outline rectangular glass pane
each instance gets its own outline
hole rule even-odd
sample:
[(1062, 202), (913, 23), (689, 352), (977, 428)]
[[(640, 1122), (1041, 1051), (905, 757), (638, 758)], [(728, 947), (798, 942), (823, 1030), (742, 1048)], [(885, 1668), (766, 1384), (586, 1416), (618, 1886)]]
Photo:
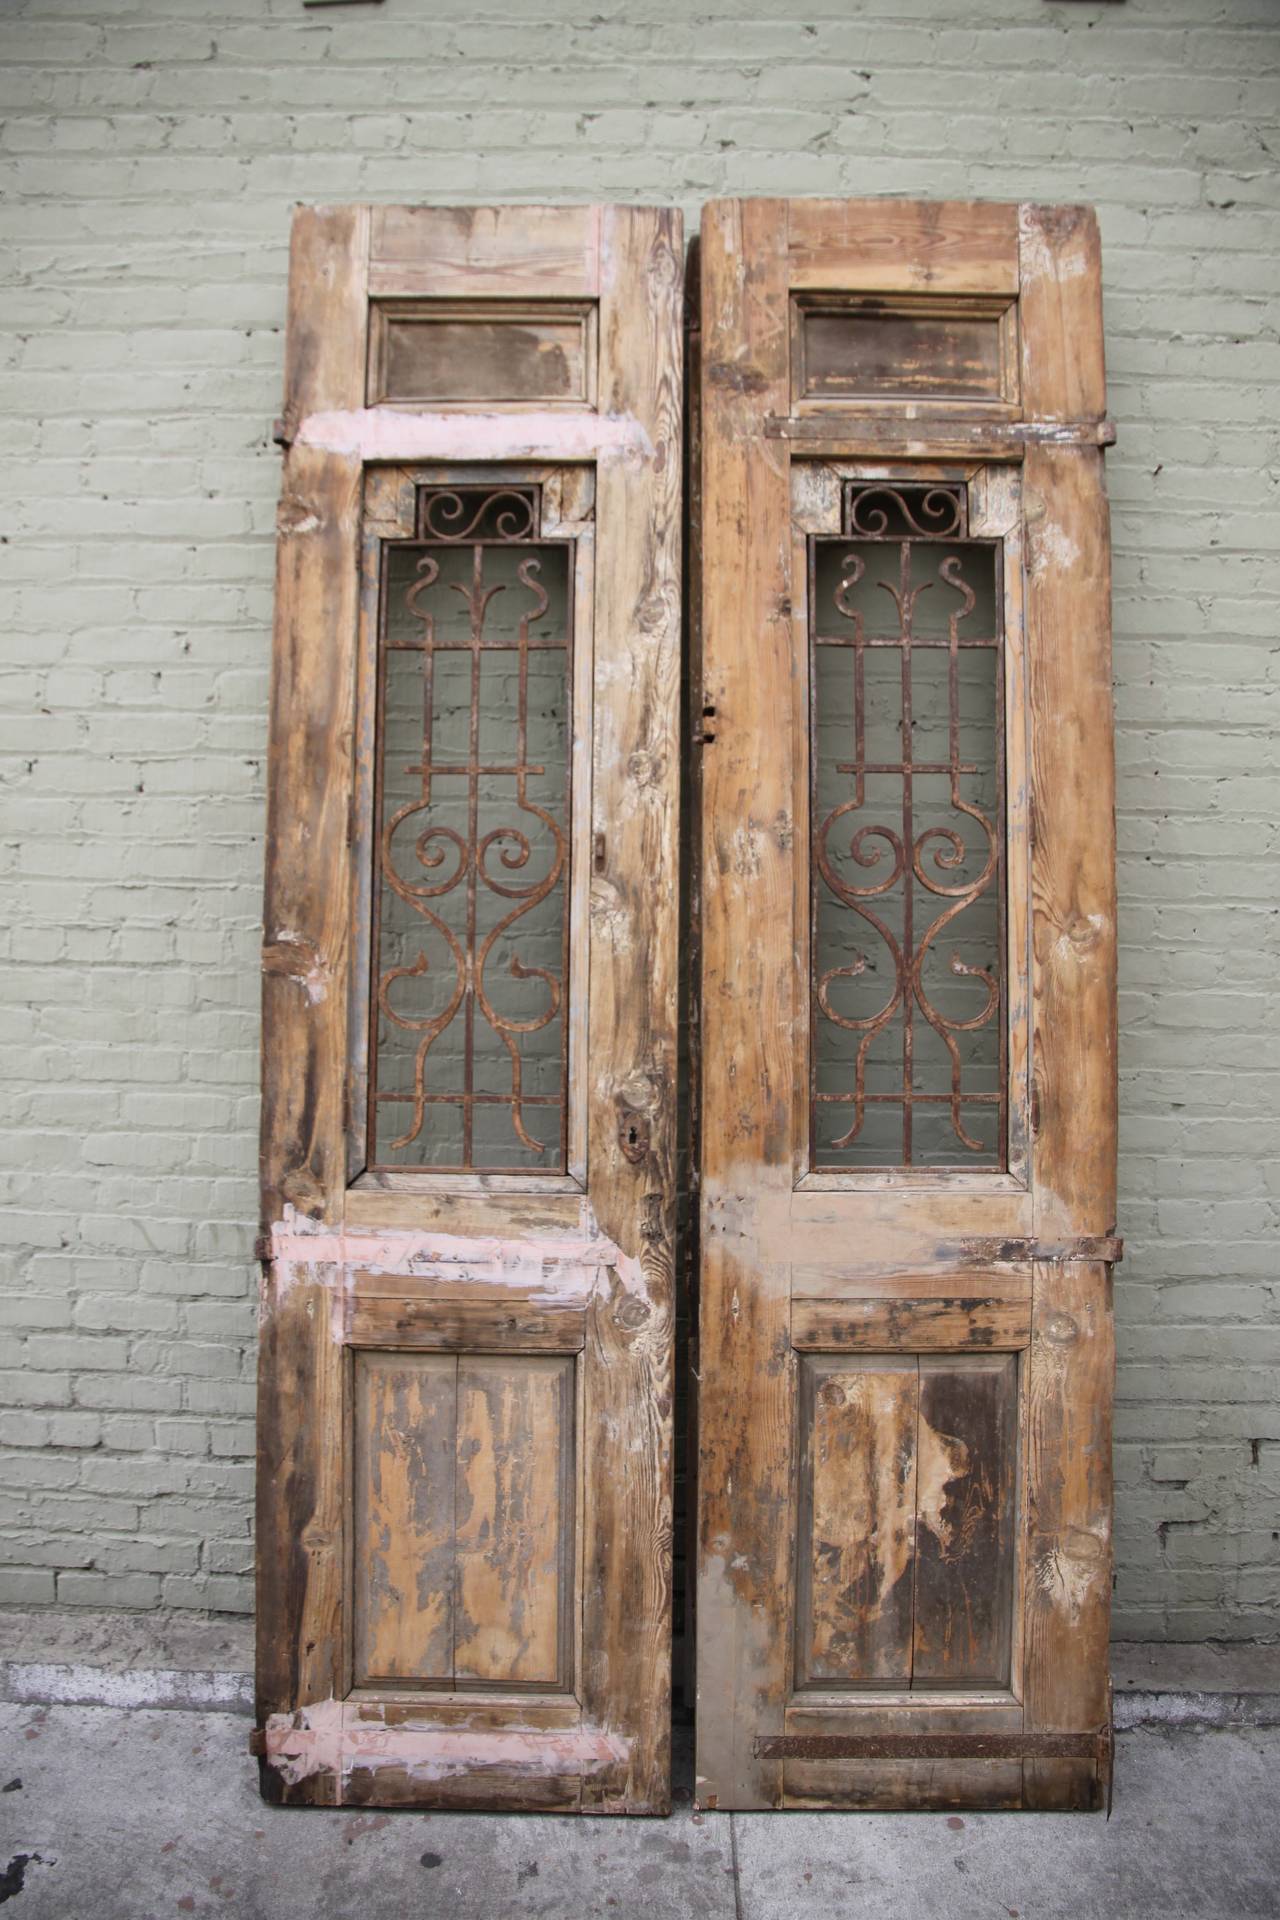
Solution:
[(373, 1167), (435, 1170), (564, 1172), (565, 1168), (572, 542), (539, 540), (537, 489), (457, 489), (424, 492), (419, 513), (420, 540), (386, 543), (382, 581), (369, 1161)]
[(811, 1163), (815, 1168), (1002, 1168), (1006, 1154), (1000, 542), (966, 538), (964, 489), (881, 484), (852, 486), (846, 502), (847, 537), (814, 537), (810, 550), (812, 782), (812, 1072)]

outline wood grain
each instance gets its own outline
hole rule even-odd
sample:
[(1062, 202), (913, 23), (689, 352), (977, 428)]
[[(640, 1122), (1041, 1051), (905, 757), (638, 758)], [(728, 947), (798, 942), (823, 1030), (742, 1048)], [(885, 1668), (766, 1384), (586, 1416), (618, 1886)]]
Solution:
[(859, 1365), (829, 1358), (811, 1359), (801, 1369), (800, 1416), (803, 1441), (796, 1611), (796, 1687), (907, 1686), (912, 1675), (913, 1571), (917, 1490), (917, 1429), (919, 1417), (919, 1372), (916, 1359), (878, 1356)]
[[(1092, 1805), (1099, 1763), (1093, 1758), (787, 1756), (774, 1739), (808, 1688), (821, 1688), (832, 1734), (855, 1730), (869, 1705), (924, 1738), (952, 1726), (948, 1702), (968, 1694), (1006, 1729), (1087, 1739), (1105, 1714), (1111, 1328), (1104, 1259), (1114, 1244), (1114, 914), (1106, 525), (1100, 449), (1114, 436), (1104, 410), (1095, 223), (1088, 211), (905, 202), (765, 202), (710, 207), (703, 227), (702, 782), (703, 1007), (700, 1402), (699, 1797), (705, 1805), (918, 1806)], [(1003, 1173), (806, 1174), (802, 979), (807, 977), (807, 617), (801, 568), (811, 534), (836, 533), (844, 478), (938, 479), (940, 462), (961, 467), (977, 536), (1004, 541), (1009, 1157)], [(883, 1498), (881, 1445), (897, 1430), (910, 1381), (919, 1381), (908, 1550), (913, 1597), (895, 1687), (865, 1684), (881, 1654), (866, 1641), (904, 1628), (868, 1600), (883, 1529), (866, 1518)], [(811, 321), (860, 312), (868, 297), (927, 332), (964, 308), (1003, 313), (996, 351), (966, 355), (956, 337), (921, 384), (951, 381), (952, 393), (890, 393), (901, 361), (920, 372), (921, 340), (903, 328), (871, 364)], [(897, 1370), (897, 1413), (864, 1420), (849, 1381), (885, 1366)], [(781, 337), (789, 309), (796, 324), (790, 369)], [(804, 355), (827, 348), (816, 377)], [(792, 1478), (794, 1435), (806, 1448)]]
[(439, 297), (595, 297), (599, 291), (599, 241), (601, 209), (591, 206), (565, 207), (533, 206), (460, 207), (389, 207), (373, 209), (369, 283), (374, 295), (415, 294)]
[(355, 1356), (353, 1407), (353, 1552), (352, 1579), (353, 1685), (415, 1681), (451, 1685), (454, 1671), (455, 1607), (455, 1470), (458, 1428), (457, 1364), (448, 1355), (361, 1353)]
[[(300, 213), (292, 274), (273, 728), (266, 988), (263, 1219), (279, 1247), (264, 1314), (260, 1502), (260, 1707), (314, 1742), (304, 1768), (268, 1745), (263, 1790), (289, 1802), (661, 1812), (668, 1805), (680, 539), (680, 218), (659, 209), (381, 209)], [(413, 537), (417, 488), (490, 479), (538, 486), (549, 536), (576, 540), (570, 1173), (556, 1179), (368, 1177), (359, 1122), (343, 1123), (362, 1086), (375, 700), (370, 694), (382, 541)], [(447, 312), (465, 323), (421, 366), (410, 351), (394, 407), (364, 410), (369, 303), (404, 320)], [(457, 1728), (457, 1698), (470, 1689), (494, 1700), (473, 1755), (447, 1769), (398, 1759)], [(342, 1716), (403, 1713), (414, 1700), (416, 1748), (361, 1744)], [(533, 1742), (518, 1763), (506, 1758), (550, 1699), (567, 1744)], [(367, 481), (365, 641), (357, 648), (361, 492)], [(505, 421), (481, 410), (495, 383), (520, 390)], [(453, 1381), (452, 1480), (443, 1475), (447, 1382)], [(604, 418), (586, 418), (597, 338)], [(325, 1230), (307, 1246), (289, 1207)], [(503, 320), (522, 336), (514, 361), (501, 337)]]
[[(628, 1762), (584, 1781), (584, 1804), (658, 1813), (669, 1808), (671, 1539), (676, 1099), (679, 764), (683, 232), (679, 215), (663, 208), (609, 208), (601, 219), (600, 409), (638, 422), (651, 450), (639, 461), (601, 460), (597, 478), (597, 651), (594, 706), (588, 1152), (589, 1194), (598, 1224), (626, 1259), (593, 1303), (588, 1331), (584, 1417), (592, 1448), (584, 1485), (582, 1704), (592, 1723), (629, 1739)], [(634, 1119), (642, 1150), (622, 1150)]]
[(586, 303), (557, 309), (514, 303), (380, 301), (372, 309), (368, 405), (590, 404), (594, 386), (594, 306)]
[[(1108, 1650), (1111, 1594), (1112, 1422), (1115, 1352), (1108, 1270), (1099, 1263), (1037, 1268), (1035, 1326), (1029, 1373), (1026, 1524), (1025, 1649), (1027, 1729), (1087, 1731), (1106, 1725), (1109, 1711)], [(1097, 1808), (1106, 1788), (1092, 1761), (1054, 1760), (1026, 1763), (1027, 1805), (1044, 1808)]]
[(789, 202), (790, 285), (795, 288), (904, 292), (1016, 294), (1018, 290), (1018, 208), (1011, 204), (973, 202), (815, 199)]
[(1017, 1360), (1013, 1354), (960, 1356), (922, 1355), (919, 1362), (918, 1498), (915, 1560), (914, 1635), (911, 1666), (913, 1686), (1009, 1686), (1016, 1543), (1014, 1502), (1017, 1471)]
[(573, 1362), (544, 1356), (471, 1356), (458, 1360), (455, 1682), (504, 1687), (570, 1685), (573, 1559)]
[[(343, 1108), (347, 942), (346, 824), (360, 471), (351, 459), (292, 447), (285, 455), (279, 517), (269, 741), (262, 1005), (261, 1222), (267, 1231), (289, 1205), (314, 1218), (339, 1222), (345, 1171)], [(330, 1339), (326, 1294), (306, 1276), (286, 1291), (270, 1268), (264, 1270), (259, 1358), (256, 1518), (256, 1690), (258, 1719), (336, 1694), (344, 1669), (343, 1568), (344, 1431), (342, 1357)], [(360, 404), (365, 344), (364, 256), (368, 230), (363, 209), (297, 210), (292, 231), (284, 413), (292, 423), (314, 408)], [(259, 1775), (265, 1797), (325, 1804), (334, 1784), (318, 1775), (285, 1789), (278, 1773), (263, 1761)]]
[(1106, 406), (1100, 248), (1097, 218), (1091, 207), (1023, 205), (1019, 210), (1019, 293), (1023, 402), (1028, 417), (1042, 422), (1103, 420)]
[(789, 1341), (788, 1251), (761, 1245), (760, 1213), (789, 1203), (792, 1169), (789, 1121), (797, 1012), (791, 953), (794, 694), (787, 550), (787, 468), (763, 437), (764, 419), (788, 405), (787, 207), (771, 201), (713, 202), (704, 209), (701, 233), (702, 392), (702, 704), (715, 710), (714, 742), (702, 756), (702, 1137), (697, 1795), (705, 1806), (768, 1807), (781, 1800), (781, 1764), (753, 1754), (755, 1733), (782, 1730), (792, 1632), (794, 1364)]
[(406, 1347), (420, 1350), (462, 1352), (578, 1352), (585, 1345), (586, 1307), (544, 1306), (520, 1300), (477, 1300), (452, 1298), (434, 1289), (415, 1293), (359, 1294), (352, 1298), (346, 1320), (346, 1338), (354, 1347)]
[[(1035, 832), (1032, 869), (1033, 1043), (1036, 1128), (1031, 1155), (1039, 1241), (1114, 1233), (1116, 1189), (1116, 965), (1109, 539), (1101, 456), (1090, 449), (1029, 449), (1026, 462), (1028, 675)], [(1025, 1635), (1027, 1727), (1038, 1730), (1088, 1730), (1106, 1722), (1111, 1555), (1111, 1412), (1114, 1348), (1109, 1269), (1098, 1261), (1036, 1262), (1033, 1341), (1029, 1374)], [(1099, 414), (1104, 405), (1099, 254), (1096, 221), (1088, 208), (1022, 209), (1023, 375), (1028, 399), (1044, 417)], [(1057, 1760), (1026, 1763), (1027, 1803), (1048, 1808), (1098, 1805), (1104, 1788), (1094, 1762)]]
[(1109, 540), (1100, 455), (1079, 448), (1029, 451), (1024, 472), (1029, 505), (1027, 598), (1029, 711), (1035, 835), (1032, 864), (1033, 1084), (1038, 1121), (1033, 1153), (1037, 1237), (1044, 1240), (1114, 1232), (1116, 1189), (1116, 948)]
[[(285, 456), (278, 521), (276, 599), (269, 734), (263, 968), (262, 1222), (268, 1229), (288, 1204), (314, 1217), (339, 1218), (345, 1173), (342, 1110), (348, 934), (346, 836), (349, 795), (360, 468), (351, 458), (292, 446)], [(363, 210), (297, 210), (292, 239), (285, 415), (294, 421), (319, 408), (360, 405), (365, 337), (363, 254), (367, 231)]]
[[(1017, 1350), (1029, 1345), (1031, 1319), (1030, 1298), (957, 1297), (949, 1294), (938, 1297), (880, 1297), (821, 1300), (792, 1297), (791, 1342), (797, 1350), (841, 1351), (845, 1350), (918, 1352), (962, 1349)], [(935, 1275), (923, 1283), (936, 1286), (947, 1276)]]
[(792, 304), (792, 390), (796, 404), (844, 405), (918, 401), (945, 406), (951, 404), (979, 405), (987, 412), (1014, 408), (1017, 398), (1016, 305), (1001, 296), (991, 301), (905, 297), (897, 301), (800, 295)]

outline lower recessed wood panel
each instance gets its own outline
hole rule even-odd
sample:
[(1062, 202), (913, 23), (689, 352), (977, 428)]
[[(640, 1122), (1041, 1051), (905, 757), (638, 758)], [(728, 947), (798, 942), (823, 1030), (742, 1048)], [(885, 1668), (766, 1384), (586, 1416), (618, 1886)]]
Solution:
[(568, 1603), (571, 1580), (572, 1489), (570, 1459), (572, 1361), (562, 1356), (459, 1357), (456, 1531), (455, 1681), (512, 1687), (560, 1685), (567, 1660)]
[(352, 1676), (356, 1687), (388, 1682), (438, 1688), (547, 1689), (570, 1685), (573, 1546), (573, 1357), (566, 1355), (522, 1354), (462, 1355), (361, 1350), (354, 1355), (353, 1412)]
[(1017, 1454), (1017, 1360), (1015, 1354), (944, 1355), (920, 1355), (915, 1594), (912, 1676), (914, 1686), (1006, 1685), (1009, 1679), (1015, 1559), (1014, 1519)]
[(798, 1543), (795, 1683), (798, 1690), (982, 1686), (1003, 1687), (1009, 1684), (1014, 1593), (1018, 1359), (1012, 1354), (810, 1355), (801, 1356), (801, 1510)]
[(806, 1442), (798, 1575), (797, 1686), (908, 1685), (911, 1671), (913, 1536), (914, 1532), (918, 1371), (915, 1356), (874, 1356), (860, 1362), (823, 1355), (802, 1360), (801, 1420)]

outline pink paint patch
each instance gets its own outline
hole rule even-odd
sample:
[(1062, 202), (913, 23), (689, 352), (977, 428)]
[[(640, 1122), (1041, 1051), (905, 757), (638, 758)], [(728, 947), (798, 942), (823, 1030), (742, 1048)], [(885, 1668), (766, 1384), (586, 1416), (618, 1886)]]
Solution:
[(545, 1305), (583, 1305), (605, 1287), (609, 1270), (616, 1272), (630, 1291), (635, 1291), (637, 1262), (628, 1260), (610, 1239), (594, 1234), (497, 1239), (413, 1231), (357, 1232), (307, 1229), (289, 1217), (272, 1230), (270, 1279), (264, 1285), (263, 1300), (266, 1311), (299, 1283), (330, 1288), (334, 1298), (335, 1337), (342, 1337), (342, 1297), (351, 1290), (356, 1272), (405, 1279), (425, 1279), (454, 1287), (471, 1283), (493, 1284)]
[(330, 1772), (344, 1778), (355, 1768), (395, 1767), (424, 1782), (495, 1768), (549, 1775), (588, 1772), (626, 1760), (631, 1743), (622, 1737), (587, 1728), (557, 1732), (511, 1729), (489, 1733), (466, 1728), (428, 1729), (347, 1722), (343, 1702), (330, 1700), (303, 1708), (295, 1715), (272, 1715), (265, 1726), (266, 1757), (290, 1786), (320, 1772)]
[(307, 417), (299, 427), (295, 444), (369, 461), (482, 460), (538, 458), (576, 460), (611, 458), (640, 463), (653, 457), (654, 447), (643, 427), (630, 416), (541, 412), (510, 414), (404, 412), (386, 408), (318, 412)]

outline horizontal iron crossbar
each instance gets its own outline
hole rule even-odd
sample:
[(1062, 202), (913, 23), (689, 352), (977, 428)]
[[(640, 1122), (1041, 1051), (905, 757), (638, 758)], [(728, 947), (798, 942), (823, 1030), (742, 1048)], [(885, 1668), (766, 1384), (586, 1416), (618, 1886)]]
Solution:
[(1018, 1261), (1067, 1262), (1071, 1261), (1117, 1263), (1123, 1259), (1124, 1243), (1122, 1238), (1112, 1235), (1084, 1236), (1070, 1241), (1053, 1241), (1030, 1238), (1008, 1239), (970, 1239), (959, 1244), (958, 1253), (965, 1258), (999, 1262)]
[(1092, 1732), (933, 1733), (860, 1735), (757, 1735), (752, 1746), (757, 1758), (828, 1760), (859, 1759), (958, 1759), (1029, 1760), (1068, 1759), (1104, 1760), (1110, 1751), (1111, 1731), (1105, 1727)]

